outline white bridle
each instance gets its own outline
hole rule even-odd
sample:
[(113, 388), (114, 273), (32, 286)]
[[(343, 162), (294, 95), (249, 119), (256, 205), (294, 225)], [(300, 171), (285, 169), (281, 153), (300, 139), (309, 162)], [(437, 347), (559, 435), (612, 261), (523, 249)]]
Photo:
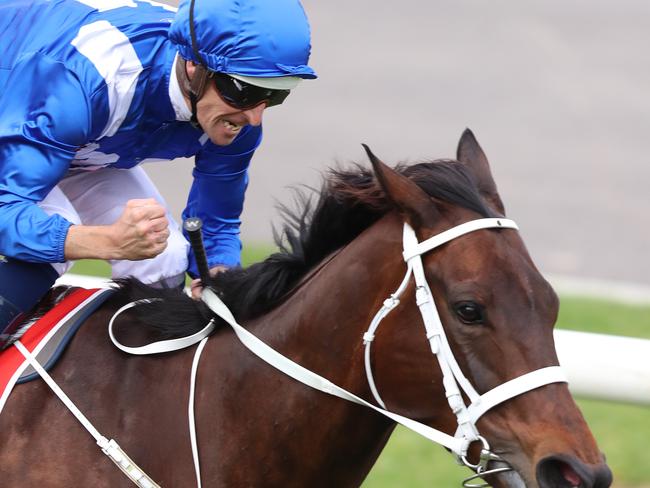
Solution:
[[(412, 274), (416, 287), (416, 301), (421, 313), (426, 333), (432, 352), (436, 357), (443, 375), (443, 384), (450, 408), (456, 416), (458, 425), (454, 440), (459, 442), (441, 443), (452, 451), (463, 464), (475, 470), (477, 474), (465, 480), (464, 485), (468, 487), (487, 486), (482, 484), (472, 484), (471, 481), (489, 474), (510, 470), (510, 467), (500, 467), (488, 471), (487, 466), (490, 461), (505, 462), (491, 452), (486, 440), (479, 434), (476, 423), (481, 416), (496, 405), (526, 392), (551, 383), (567, 382), (566, 376), (559, 366), (550, 366), (533, 371), (506, 382), (481, 395), (476, 390), (462, 372), (450, 347), (432, 294), (426, 279), (422, 259), (422, 255), (456, 238), (471, 232), (482, 229), (500, 228), (519, 229), (514, 221), (501, 218), (486, 218), (475, 220), (459, 225), (419, 243), (412, 228), (405, 223), (403, 233), (404, 259), (407, 264), (407, 271), (399, 287), (384, 303), (373, 319), (363, 338), (365, 346), (365, 366), (367, 378), (374, 398), (382, 408), (386, 407), (378, 391), (373, 377), (370, 358), (371, 345), (381, 321), (399, 304), (399, 298), (409, 284)], [(483, 446), (480, 463), (471, 464), (466, 457), (469, 446), (476, 441), (480, 441)], [(461, 393), (461, 388), (471, 403), (466, 405)]]
[[(242, 344), (264, 361), (303, 384), (331, 395), (368, 407), (419, 434), (449, 449), (465, 465), (474, 470), (476, 474), (464, 480), (463, 486), (470, 488), (488, 486), (482, 483), (476, 484), (471, 482), (487, 475), (512, 470), (501, 458), (490, 451), (488, 443), (478, 432), (476, 422), (489, 409), (509, 399), (531, 390), (551, 383), (566, 382), (566, 378), (560, 367), (554, 366), (538, 369), (502, 384), (480, 396), (462, 372), (451, 350), (432, 295), (426, 280), (421, 255), (460, 236), (479, 229), (500, 228), (519, 229), (512, 220), (497, 218), (486, 218), (467, 222), (419, 243), (411, 226), (404, 225), (404, 258), (407, 264), (407, 271), (399, 287), (384, 303), (363, 335), (365, 346), (365, 366), (369, 385), (378, 406), (363, 399), (289, 359), (266, 344), (238, 323), (228, 308), (211, 288), (203, 288), (202, 300), (217, 315), (229, 324)], [(458, 427), (454, 436), (387, 410), (377, 390), (370, 365), (370, 348), (381, 320), (399, 303), (399, 299), (409, 283), (412, 274), (416, 285), (416, 301), (421, 313), (432, 352), (437, 358), (443, 374), (443, 382), (449, 404), (457, 419)], [(194, 417), (194, 394), (197, 369), (203, 349), (215, 324), (212, 320), (202, 331), (187, 338), (164, 341), (136, 348), (129, 348), (116, 341), (112, 333), (114, 319), (125, 310), (147, 300), (142, 300), (125, 305), (115, 313), (109, 324), (110, 337), (119, 348), (132, 354), (151, 354), (175, 350), (200, 341), (193, 360), (190, 398), (188, 410), (190, 435), (198, 488), (202, 486)], [(473, 464), (466, 459), (469, 447), (475, 440), (483, 443), (479, 463)], [(493, 460), (502, 464), (498, 467), (488, 470), (488, 465)], [(461, 388), (471, 402), (469, 406), (464, 404)]]
[[(353, 394), (315, 373), (301, 366), (270, 347), (239, 324), (230, 311), (214, 291), (209, 288), (203, 290), (202, 299), (211, 310), (229, 324), (242, 344), (267, 363), (295, 379), (315, 389), (367, 407), (379, 413), (452, 451), (464, 465), (474, 470), (476, 474), (464, 480), (463, 487), (470, 488), (489, 486), (483, 483), (474, 484), (472, 480), (481, 479), (487, 475), (512, 470), (505, 461), (490, 451), (488, 443), (478, 432), (476, 422), (489, 409), (513, 397), (548, 384), (567, 381), (563, 372), (559, 366), (541, 368), (504, 383), (481, 395), (474, 388), (463, 374), (451, 350), (424, 273), (421, 255), (466, 233), (481, 229), (498, 228), (519, 229), (512, 220), (498, 218), (487, 218), (467, 222), (419, 243), (412, 227), (404, 225), (404, 258), (407, 264), (407, 271), (400, 285), (375, 316), (363, 337), (365, 345), (365, 367), (369, 385), (379, 407)], [(416, 301), (421, 313), (432, 352), (437, 357), (443, 376), (443, 383), (450, 406), (457, 418), (458, 428), (453, 436), (387, 410), (377, 390), (370, 365), (370, 347), (380, 322), (399, 302), (399, 298), (408, 285), (412, 274), (416, 285)], [(185, 338), (163, 341), (145, 346), (133, 348), (122, 345), (115, 338), (112, 331), (114, 320), (126, 309), (152, 300), (139, 300), (123, 306), (114, 314), (109, 323), (109, 334), (116, 346), (130, 354), (153, 354), (177, 350), (199, 342), (192, 364), (190, 394), (188, 410), (190, 436), (198, 488), (201, 488), (201, 474), (194, 416), (194, 396), (198, 364), (209, 334), (215, 326), (213, 319), (201, 332)], [(55, 393), (94, 438), (102, 449), (129, 478), (136, 485), (143, 488), (153, 488), (159, 486), (129, 458), (114, 440), (104, 438), (40, 365), (35, 357), (18, 341), (15, 345)], [(473, 464), (466, 459), (469, 446), (476, 441), (483, 443), (479, 463)], [(488, 464), (494, 460), (506, 466), (488, 469)], [(470, 400), (470, 406), (465, 405), (460, 388)]]

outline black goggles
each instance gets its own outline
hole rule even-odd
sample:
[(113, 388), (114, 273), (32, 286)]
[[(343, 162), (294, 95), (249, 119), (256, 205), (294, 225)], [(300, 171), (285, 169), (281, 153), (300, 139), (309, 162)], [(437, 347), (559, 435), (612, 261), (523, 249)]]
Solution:
[(217, 90), (223, 100), (230, 105), (239, 109), (249, 109), (265, 102), (267, 107), (281, 104), (289, 94), (291, 90), (281, 89), (273, 89), (256, 86), (234, 78), (227, 74), (218, 72), (210, 71), (208, 77), (213, 79)]

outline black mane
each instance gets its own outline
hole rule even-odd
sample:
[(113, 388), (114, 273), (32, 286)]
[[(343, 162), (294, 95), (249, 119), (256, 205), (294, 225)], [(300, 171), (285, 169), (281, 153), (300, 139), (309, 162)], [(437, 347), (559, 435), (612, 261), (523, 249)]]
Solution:
[[(211, 283), (239, 321), (255, 318), (278, 305), (301, 279), (327, 256), (348, 243), (393, 208), (378, 185), (371, 170), (356, 164), (350, 170), (332, 169), (327, 173), (321, 191), (317, 193), (316, 201), (304, 191), (297, 193), (298, 209), (292, 210), (285, 206), (280, 207), (285, 222), (280, 233), (274, 232), (276, 244), (280, 250), (264, 260), (244, 269), (233, 269), (218, 275)], [(408, 166), (400, 165), (395, 169), (416, 183), (431, 197), (469, 209), (484, 217), (496, 216), (479, 194), (473, 175), (464, 164), (452, 160), (438, 160)], [(129, 300), (158, 297), (164, 300), (142, 308), (141, 318), (167, 336), (185, 335), (201, 328), (210, 314), (203, 304), (194, 301), (174, 290), (159, 290), (148, 287), (134, 280), (121, 280), (119, 293)]]

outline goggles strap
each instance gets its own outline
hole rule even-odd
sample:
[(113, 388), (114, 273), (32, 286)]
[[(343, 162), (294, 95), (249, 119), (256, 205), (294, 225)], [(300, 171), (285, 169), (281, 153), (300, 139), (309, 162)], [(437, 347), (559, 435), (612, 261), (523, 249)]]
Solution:
[[(194, 8), (195, 0), (191, 0), (189, 12), (189, 28), (193, 53), (197, 61), (195, 73), (190, 83), (189, 95), (192, 113), (190, 123), (194, 128), (201, 129), (197, 116), (197, 104), (204, 92), (207, 78), (207, 74), (206, 64), (204, 60), (201, 56), (198, 49), (198, 44), (196, 40), (196, 36), (194, 18)], [(185, 76), (187, 76), (186, 67), (185, 68)]]
[(200, 123), (198, 122), (196, 105), (197, 107), (197, 96), (192, 92), (190, 92), (189, 97), (190, 95), (191, 109), (192, 113), (191, 115), (190, 122), (193, 127), (197, 129), (201, 129)]
[(189, 82), (189, 95), (191, 106), (192, 115), (190, 121), (193, 127), (200, 129), (201, 127), (198, 121), (197, 114), (197, 104), (203, 95), (205, 90), (208, 77), (208, 72), (202, 64), (196, 64), (194, 73), (192, 78)]

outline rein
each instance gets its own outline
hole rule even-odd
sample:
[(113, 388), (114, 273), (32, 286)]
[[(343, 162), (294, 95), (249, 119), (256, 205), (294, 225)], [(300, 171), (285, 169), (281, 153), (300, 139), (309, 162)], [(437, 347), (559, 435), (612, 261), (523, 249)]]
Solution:
[[(369, 385), (379, 406), (374, 405), (338, 386), (319, 375), (301, 366), (273, 349), (236, 322), (234, 316), (213, 290), (205, 288), (201, 298), (211, 310), (230, 325), (239, 339), (248, 349), (270, 365), (306, 385), (323, 392), (370, 408), (417, 433), (449, 449), (461, 464), (474, 470), (475, 474), (465, 479), (462, 484), (466, 488), (478, 488), (490, 485), (484, 482), (472, 483), (477, 479), (483, 480), (484, 476), (513, 470), (503, 459), (492, 452), (486, 439), (479, 434), (476, 423), (481, 416), (495, 406), (507, 400), (548, 384), (568, 381), (560, 366), (551, 366), (535, 370), (508, 381), (481, 395), (474, 388), (462, 372), (451, 350), (430, 289), (424, 273), (422, 255), (458, 237), (480, 229), (500, 228), (519, 229), (513, 220), (499, 218), (486, 218), (475, 220), (459, 225), (419, 243), (414, 231), (408, 224), (404, 224), (404, 259), (407, 264), (407, 272), (399, 287), (384, 304), (373, 319), (367, 332), (363, 334), (366, 371)], [(377, 390), (370, 366), (370, 346), (380, 322), (399, 302), (399, 297), (407, 287), (412, 274), (416, 285), (416, 301), (422, 316), (428, 341), (443, 373), (443, 381), (449, 405), (457, 418), (458, 427), (454, 436), (387, 410)], [(482, 444), (479, 462), (473, 465), (467, 458), (468, 450), (471, 444), (478, 441)], [(471, 401), (469, 406), (465, 405), (461, 392), (461, 387)], [(490, 461), (507, 465), (488, 469)]]
[[(419, 243), (411, 226), (404, 225), (404, 259), (407, 264), (407, 271), (399, 287), (384, 303), (363, 335), (366, 374), (373, 395), (379, 407), (351, 393), (319, 375), (301, 366), (273, 349), (239, 324), (227, 307), (212, 289), (204, 288), (201, 298), (211, 310), (229, 324), (242, 344), (261, 359), (282, 372), (306, 385), (323, 392), (367, 407), (449, 449), (461, 464), (474, 470), (475, 474), (465, 479), (462, 484), (465, 488), (477, 488), (489, 486), (483, 479), (487, 475), (513, 470), (503, 459), (492, 452), (486, 439), (479, 434), (476, 423), (483, 414), (500, 403), (534, 389), (548, 384), (568, 381), (559, 366), (550, 366), (530, 372), (508, 381), (481, 395), (474, 388), (462, 372), (451, 350), (424, 272), (422, 255), (458, 237), (480, 229), (500, 228), (519, 229), (511, 219), (486, 218), (466, 222)], [(458, 428), (454, 436), (387, 410), (375, 384), (370, 363), (370, 347), (381, 321), (398, 303), (412, 276), (416, 285), (416, 301), (422, 316), (427, 338), (443, 374), (443, 382), (449, 405), (457, 418)], [(201, 354), (210, 333), (214, 327), (214, 319), (201, 331), (187, 338), (153, 343), (152, 347), (130, 348), (118, 344), (112, 332), (113, 321), (124, 311), (146, 300), (138, 300), (119, 309), (109, 321), (109, 334), (115, 345), (132, 354), (153, 354), (181, 349), (200, 341), (192, 365), (190, 394), (188, 410), (190, 435), (197, 482), (197, 487), (202, 486), (194, 418), (194, 400), (197, 371)], [(130, 460), (115, 442), (101, 436), (28, 352), (20, 350), (55, 392), (96, 440), (102, 449), (136, 485), (146, 488), (159, 486)], [(473, 465), (467, 458), (469, 446), (478, 440), (482, 445), (479, 462)], [(466, 406), (461, 393), (461, 388), (472, 403)], [(498, 462), (501, 466), (490, 469), (489, 462)], [(481, 482), (473, 483), (478, 478)]]

